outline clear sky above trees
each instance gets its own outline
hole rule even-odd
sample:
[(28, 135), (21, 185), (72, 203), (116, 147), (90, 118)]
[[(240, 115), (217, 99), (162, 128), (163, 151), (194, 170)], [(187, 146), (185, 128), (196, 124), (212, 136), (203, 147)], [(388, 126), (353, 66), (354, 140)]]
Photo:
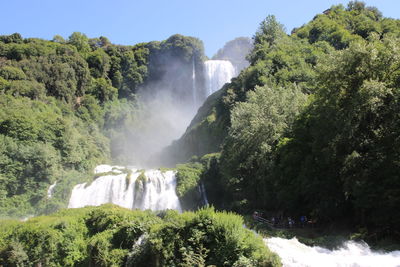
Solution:
[[(100, 0), (65, 0), (61, 1), (47, 0), (15, 0), (11, 1), (3, 1), (0, 19), (0, 34), (10, 34), (18, 31), (25, 37), (37, 37), (50, 39), (57, 34), (67, 38), (73, 31), (81, 31), (90, 37), (107, 36), (112, 42), (126, 45), (155, 40), (163, 40), (176, 33), (198, 37), (204, 41), (207, 55), (210, 57), (228, 41), (240, 36), (252, 36), (259, 23), (269, 14), (275, 15), (280, 22), (284, 25), (289, 33), (293, 27), (298, 27), (312, 19), (315, 14), (321, 13), (332, 5), (342, 3), (346, 6), (348, 1), (338, 0), (313, 0), (295, 1), (283, 0), (279, 1), (265, 0), (253, 0), (249, 1), (239, 0), (206, 0), (198, 1), (176, 0), (116, 0), (112, 1)], [(396, 0), (366, 0), (367, 5), (376, 7), (387, 17), (399, 18), (400, 2)]]

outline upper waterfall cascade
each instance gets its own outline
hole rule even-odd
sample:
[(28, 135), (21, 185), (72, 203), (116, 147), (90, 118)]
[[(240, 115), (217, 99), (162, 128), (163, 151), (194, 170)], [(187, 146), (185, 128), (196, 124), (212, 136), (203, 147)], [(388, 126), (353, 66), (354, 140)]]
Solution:
[(198, 104), (197, 97), (196, 79), (196, 78), (195, 61), (193, 57), (192, 64), (192, 88), (193, 102), (196, 107), (197, 107)]
[(206, 90), (207, 96), (210, 95), (221, 88), (225, 83), (230, 82), (232, 78), (236, 76), (235, 69), (231, 62), (227, 60), (208, 60), (204, 62), (205, 68), (205, 74)]
[(120, 167), (105, 165), (100, 165), (95, 168), (95, 173), (100, 176), (89, 185), (86, 183), (76, 185), (73, 189), (69, 202), (68, 208), (77, 208), (87, 206), (96, 206), (107, 203), (112, 203), (130, 209), (138, 209), (147, 210), (145, 209), (158, 210), (173, 209), (181, 211), (181, 206), (178, 198), (175, 192), (176, 186), (176, 179), (174, 171), (147, 170), (127, 169)]

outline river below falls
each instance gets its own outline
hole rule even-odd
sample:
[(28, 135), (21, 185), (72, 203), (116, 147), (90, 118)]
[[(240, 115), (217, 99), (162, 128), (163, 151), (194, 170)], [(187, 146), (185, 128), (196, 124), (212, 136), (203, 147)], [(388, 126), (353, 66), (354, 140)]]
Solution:
[(311, 247), (301, 243), (296, 238), (290, 239), (286, 239), (274, 237), (272, 238), (264, 239), (264, 241), (271, 251), (277, 253), (280, 257), (284, 267), (301, 267), (305, 266), (312, 267), (364, 267), (396, 267), (400, 266), (400, 251), (386, 252), (372, 251), (366, 243), (350, 241), (345, 242), (340, 248), (331, 250), (316, 246)]

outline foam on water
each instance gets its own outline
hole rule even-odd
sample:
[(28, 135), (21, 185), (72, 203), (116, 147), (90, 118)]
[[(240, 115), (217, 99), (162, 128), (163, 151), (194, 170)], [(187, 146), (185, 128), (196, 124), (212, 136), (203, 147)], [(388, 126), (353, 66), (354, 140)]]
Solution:
[(270, 249), (270, 250), (276, 253), (280, 256), (283, 266), (288, 267), (318, 267), (322, 266), (327, 267), (336, 267), (340, 266), (351, 267), (396, 267), (400, 266), (400, 251), (396, 251), (387, 253), (372, 251), (367, 244), (350, 241), (345, 242), (342, 247), (334, 250), (331, 250), (316, 246), (311, 247), (301, 243), (295, 238), (291, 239), (274, 238), (263, 239)]

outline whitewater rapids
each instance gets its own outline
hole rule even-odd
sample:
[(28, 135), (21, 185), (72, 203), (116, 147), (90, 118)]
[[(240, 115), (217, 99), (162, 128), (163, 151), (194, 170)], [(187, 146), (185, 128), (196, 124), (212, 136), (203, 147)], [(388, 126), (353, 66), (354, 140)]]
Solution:
[(156, 210), (174, 209), (182, 212), (180, 201), (175, 191), (176, 187), (176, 171), (147, 170), (127, 169), (122, 167), (105, 165), (100, 165), (96, 167), (95, 172), (99, 177), (94, 180), (90, 185), (86, 183), (76, 185), (73, 189), (69, 202), (68, 208), (78, 208), (88, 206), (98, 206), (107, 203), (112, 203), (129, 209)]
[(311, 247), (301, 243), (296, 238), (290, 239), (275, 238), (264, 239), (264, 241), (271, 251), (277, 253), (280, 257), (284, 267), (339, 267), (400, 267), (400, 251), (396, 251), (387, 253), (372, 251), (367, 244), (351, 241), (347, 241), (339, 249), (331, 250), (317, 246)]

